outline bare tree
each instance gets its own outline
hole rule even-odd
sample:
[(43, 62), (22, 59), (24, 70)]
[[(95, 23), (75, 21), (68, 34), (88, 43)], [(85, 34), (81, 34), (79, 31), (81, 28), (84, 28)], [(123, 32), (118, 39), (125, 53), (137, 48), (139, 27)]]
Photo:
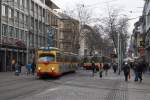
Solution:
[[(85, 25), (89, 26), (86, 24), (89, 24), (92, 17), (92, 11), (89, 9), (83, 4), (77, 4), (75, 9), (71, 10), (67, 9), (67, 10), (63, 12), (70, 16), (78, 20), (79, 20), (80, 26), (79, 30), (79, 34), (76, 34), (76, 38), (80, 39), (79, 40), (78, 42), (80, 42), (84, 39), (87, 40), (87, 38), (92, 36), (93, 32), (92, 28), (88, 27), (89, 28), (85, 27), (90, 30), (91, 31), (85, 32), (84, 33), (85, 26), (84, 28)], [(91, 48), (93, 48), (92, 46)]]
[(76, 6), (76, 10), (77, 18), (80, 22), (82, 25), (89, 24), (90, 21), (92, 16), (92, 11), (89, 9), (83, 4), (77, 4)]
[[(120, 10), (111, 8), (111, 11), (108, 7), (108, 17), (103, 18), (103, 25), (105, 33), (105, 34), (109, 34), (108, 35), (112, 40), (115, 48), (117, 48), (118, 44), (117, 46), (118, 40), (117, 42), (118, 38), (118, 34), (120, 34), (120, 35), (122, 42), (125, 42), (122, 44), (127, 44), (126, 41), (127, 43), (128, 33), (128, 20), (127, 16), (123, 15), (124, 16), (123, 17), (119, 17), (122, 16), (120, 13), (119, 15), (119, 11)], [(126, 46), (128, 45), (123, 45)], [(125, 46), (124, 49), (126, 48)], [(124, 51), (125, 53), (125, 50)], [(118, 51), (117, 52), (118, 54)]]

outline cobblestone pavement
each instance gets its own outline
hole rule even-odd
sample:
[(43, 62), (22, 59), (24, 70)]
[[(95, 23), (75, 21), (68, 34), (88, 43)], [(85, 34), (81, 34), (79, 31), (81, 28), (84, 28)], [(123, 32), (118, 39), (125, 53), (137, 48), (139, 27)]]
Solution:
[(136, 84), (133, 80), (133, 76), (129, 82), (124, 82), (124, 78), (122, 74), (120, 75), (114, 74), (111, 69), (106, 77), (104, 74), (102, 79), (100, 79), (98, 73), (93, 77), (91, 71), (81, 70), (73, 74), (64, 75), (58, 79), (51, 79), (41, 80), (36, 77), (31, 75), (27, 76), (28, 75), (23, 74), (19, 76), (15, 76), (11, 73), (0, 73), (0, 80), (1, 78), (0, 85), (0, 100), (150, 100), (150, 74), (148, 74), (144, 75), (144, 78), (142, 83), (136, 82)]

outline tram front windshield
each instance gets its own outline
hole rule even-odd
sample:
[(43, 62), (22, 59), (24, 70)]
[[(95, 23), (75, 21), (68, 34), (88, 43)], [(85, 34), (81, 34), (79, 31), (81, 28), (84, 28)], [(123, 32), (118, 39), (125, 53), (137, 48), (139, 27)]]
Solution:
[(55, 61), (55, 56), (54, 55), (46, 54), (41, 54), (39, 57), (38, 61), (41, 62), (50, 62)]

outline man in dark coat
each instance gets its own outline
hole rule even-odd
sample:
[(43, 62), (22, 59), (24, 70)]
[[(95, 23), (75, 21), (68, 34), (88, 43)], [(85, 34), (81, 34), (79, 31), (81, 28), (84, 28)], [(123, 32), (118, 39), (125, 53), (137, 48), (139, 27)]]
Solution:
[(106, 77), (107, 76), (109, 68), (109, 66), (106, 62), (103, 67), (103, 68), (105, 72)]
[(123, 65), (123, 70), (125, 78), (125, 81), (128, 81), (128, 79), (130, 72), (130, 65), (129, 67), (128, 63), (125, 63), (124, 67)]
[(115, 74), (118, 68), (117, 64), (115, 63), (114, 62), (113, 67), (114, 72)]
[(133, 68), (135, 76), (134, 82), (135, 80), (135, 82), (138, 81), (138, 68), (139, 64), (140, 63), (134, 62), (134, 67)]
[[(142, 75), (144, 68), (144, 64), (141, 62), (140, 62), (137, 68), (138, 78), (139, 79), (140, 79), (140, 82), (142, 82)], [(137, 80), (137, 81), (138, 81), (138, 80)]]
[(94, 61), (92, 61), (92, 75), (93, 77), (96, 70), (96, 67)]

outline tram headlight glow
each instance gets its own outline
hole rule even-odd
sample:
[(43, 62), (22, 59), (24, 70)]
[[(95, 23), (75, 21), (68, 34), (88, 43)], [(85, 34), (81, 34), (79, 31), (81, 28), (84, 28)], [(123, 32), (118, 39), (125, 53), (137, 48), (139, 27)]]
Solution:
[(41, 67), (38, 67), (38, 70), (41, 70)]
[(56, 69), (53, 67), (50, 69), (53, 71)]

